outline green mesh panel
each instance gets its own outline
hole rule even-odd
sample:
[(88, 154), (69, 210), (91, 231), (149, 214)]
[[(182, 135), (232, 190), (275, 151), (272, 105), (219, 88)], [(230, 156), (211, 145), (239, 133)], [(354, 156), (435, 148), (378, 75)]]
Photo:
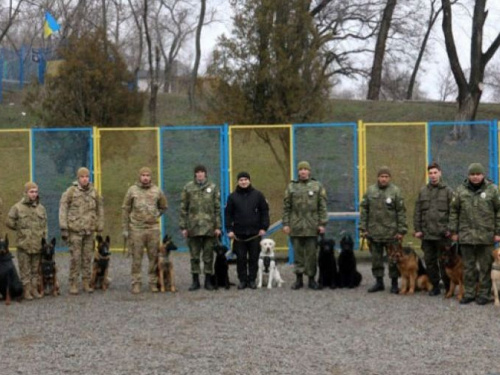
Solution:
[(113, 248), (123, 249), (123, 243), (121, 219), (122, 212), (121, 207), (126, 193), (129, 187), (138, 181), (140, 168), (147, 165), (152, 171), (153, 183), (158, 184), (157, 130), (141, 130), (125, 129), (116, 131), (101, 129), (100, 134), (101, 176), (101, 191), (104, 201), (105, 219), (104, 234), (111, 236), (111, 243)]
[(457, 129), (452, 125), (435, 125), (429, 126), (430, 130), (430, 139), (431, 161), (435, 161), (441, 166), (442, 170), (443, 179), (454, 189), (467, 178), (467, 169), (469, 164), (475, 162), (481, 163), (489, 174), (489, 125), (483, 124), (476, 124), (471, 126), (469, 125), (461, 126), (462, 130), (467, 131), (467, 135), (458, 139), (452, 135)]
[[(329, 212), (356, 212), (357, 176), (357, 169), (355, 153), (355, 139), (356, 126), (353, 124), (344, 126), (330, 126), (326, 125), (310, 126), (296, 126), (295, 131), (295, 163), (305, 160), (311, 164), (312, 177), (320, 181), (327, 191), (328, 200), (327, 207)], [(354, 220), (336, 220), (327, 226), (327, 236), (338, 239), (341, 231), (348, 231), (354, 238), (356, 225)]]
[[(184, 185), (194, 178), (194, 167), (200, 163), (207, 168), (209, 179), (218, 185), (221, 190), (221, 148), (220, 135), (222, 128), (212, 128), (202, 129), (193, 127), (193, 129), (185, 128), (176, 129), (172, 128), (162, 128), (162, 165), (163, 187), (169, 203), (169, 207), (164, 224), (164, 233), (172, 236), (176, 245), (185, 249), (187, 248), (186, 242), (181, 236), (179, 228), (179, 221), (181, 194)], [(223, 211), (223, 205), (220, 210)]]
[(58, 247), (63, 246), (60, 237), (58, 214), (61, 195), (76, 179), (76, 173), (79, 167), (85, 166), (92, 171), (92, 133), (91, 129), (74, 130), (37, 130), (33, 131), (34, 166), (33, 164), (34, 179), (39, 186), (41, 202), (47, 210), (49, 231), (49, 238), (56, 237)]
[[(6, 234), (5, 220), (10, 207), (19, 201), (22, 197), (25, 183), (30, 180), (30, 172), (29, 167), (30, 163), (29, 152), (29, 131), (24, 132), (0, 132), (0, 160), (2, 160), (3, 168), (0, 168), (0, 196), (3, 202), (3, 216), (0, 223), (0, 236)], [(15, 236), (13, 232), (9, 230), (8, 232), (13, 248), (15, 244), (14, 240)]]
[[(426, 140), (425, 125), (404, 125), (384, 126), (370, 125), (366, 125), (366, 149), (367, 171), (367, 180), (368, 186), (376, 182), (378, 167), (385, 165), (390, 167), (392, 174), (392, 182), (400, 187), (404, 198), (407, 211), (407, 216), (408, 232), (413, 234), (413, 221), (414, 205), (420, 189), (425, 183), (426, 161), (426, 153), (425, 144)], [(404, 240), (409, 244), (412, 240), (411, 236), (407, 235)]]
[[(236, 185), (236, 177), (239, 171), (247, 171), (251, 176), (252, 185), (263, 193), (268, 201), (270, 210), (270, 223), (274, 223), (282, 218), (283, 197), (286, 187), (290, 180), (290, 131), (289, 127), (277, 128), (255, 128), (249, 127), (232, 129), (231, 137), (232, 145), (231, 151), (232, 155), (232, 179), (231, 184), (233, 191)], [(288, 246), (286, 237), (281, 231), (277, 231), (271, 236), (276, 242), (278, 247), (284, 247)]]

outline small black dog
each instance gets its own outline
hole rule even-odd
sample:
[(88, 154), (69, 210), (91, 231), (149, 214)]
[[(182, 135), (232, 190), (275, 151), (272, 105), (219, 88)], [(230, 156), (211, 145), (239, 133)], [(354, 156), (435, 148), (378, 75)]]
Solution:
[(212, 275), (212, 282), (214, 289), (218, 289), (220, 287), (224, 287), (225, 289), (229, 289), (231, 284), (230, 283), (228, 273), (228, 262), (226, 256), (227, 251), (228, 253), (228, 248), (220, 243), (218, 239), (213, 247), (213, 251), (214, 251), (216, 255), (214, 269), (214, 275)]
[(45, 238), (42, 238), (41, 245), (41, 258), (39, 272), (40, 280), (39, 291), (41, 295), (51, 294), (56, 297), (59, 293), (59, 285), (57, 277), (57, 269), (55, 261), (55, 248), (56, 240), (57, 239), (53, 238), (50, 243), (46, 242)]
[(337, 266), (334, 253), (335, 241), (332, 239), (325, 239), (324, 235), (322, 235), (318, 243), (319, 247), (318, 263), (319, 269), (319, 276), (318, 283), (320, 288), (327, 287), (334, 289), (339, 286), (339, 274), (337, 270)]
[(23, 293), (23, 286), (19, 278), (17, 271), (13, 262), (13, 257), (9, 250), (9, 244), (8, 237), (6, 234), (5, 239), (0, 239), (0, 293), (5, 300), (6, 305), (10, 305), (12, 299), (21, 300)]
[(94, 255), (93, 266), (90, 284), (91, 288), (96, 289), (102, 289), (104, 292), (109, 286), (109, 277), (108, 277), (110, 257), (111, 253), (110, 250), (110, 237), (107, 235), (105, 241), (100, 235), (96, 236), (97, 246), (96, 251)]
[(345, 233), (342, 237), (340, 243), (341, 251), (338, 259), (339, 265), (340, 283), (340, 287), (345, 288), (354, 288), (360, 285), (362, 279), (362, 275), (357, 271), (357, 264), (356, 259), (354, 253), (354, 242), (352, 238), (349, 234)]

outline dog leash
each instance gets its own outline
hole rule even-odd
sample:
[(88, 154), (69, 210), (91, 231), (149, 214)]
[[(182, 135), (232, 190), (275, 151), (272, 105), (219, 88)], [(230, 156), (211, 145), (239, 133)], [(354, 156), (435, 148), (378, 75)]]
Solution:
[(256, 235), (244, 240), (240, 239), (235, 235), (234, 237), (234, 241), (235, 240), (239, 242), (248, 242), (255, 239), (259, 237), (262, 237), (258, 234)]

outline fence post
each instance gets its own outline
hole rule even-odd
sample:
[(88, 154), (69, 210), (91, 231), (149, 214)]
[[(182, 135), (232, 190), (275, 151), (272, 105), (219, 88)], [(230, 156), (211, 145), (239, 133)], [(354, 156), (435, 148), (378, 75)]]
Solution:
[(21, 48), (18, 54), (19, 60), (19, 89), (22, 90), (24, 85), (24, 64), (23, 59), (25, 46), (21, 46)]

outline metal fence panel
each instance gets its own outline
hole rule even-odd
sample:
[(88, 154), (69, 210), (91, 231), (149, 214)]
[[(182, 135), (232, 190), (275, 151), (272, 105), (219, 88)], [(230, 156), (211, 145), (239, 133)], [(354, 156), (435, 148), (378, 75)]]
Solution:
[[(380, 167), (385, 165), (390, 167), (392, 174), (392, 182), (400, 187), (405, 201), (408, 229), (410, 234), (413, 230), (413, 223), (414, 203), (421, 187), (425, 182), (427, 161), (426, 148), (426, 123), (406, 124), (389, 123), (385, 124), (377, 123), (365, 123), (366, 155), (366, 168), (367, 186), (377, 182), (377, 172)], [(411, 236), (406, 236), (405, 241), (411, 241)]]
[(123, 243), (121, 217), (122, 213), (121, 207), (128, 188), (138, 181), (140, 168), (146, 166), (152, 169), (153, 183), (159, 185), (159, 175), (158, 128), (103, 128), (98, 131), (100, 149), (99, 154), (99, 168), (101, 192), (104, 200), (105, 220), (104, 234), (110, 236), (112, 247), (123, 249)]
[[(492, 131), (493, 124), (489, 121), (480, 121), (482, 122), (459, 123), (441, 123), (433, 122), (429, 123), (429, 161), (436, 161), (442, 168), (444, 180), (454, 189), (460, 185), (467, 177), (467, 169), (469, 164), (475, 162), (479, 162), (486, 168), (488, 177), (498, 183), (497, 166), (498, 162), (491, 151), (493, 138)], [(462, 132), (462, 136), (458, 136), (457, 132)]]
[[(294, 166), (294, 176), (297, 176), (296, 164), (303, 159), (311, 163), (312, 177), (320, 181), (326, 187), (328, 198), (327, 206), (329, 212), (357, 212), (358, 206), (357, 136), (356, 123), (346, 123), (344, 124), (294, 124), (294, 146), (293, 150)], [(339, 240), (341, 232), (347, 232), (356, 238), (357, 228), (357, 220), (337, 218), (327, 225), (327, 235)]]
[[(231, 191), (235, 189), (237, 173), (241, 171), (246, 171), (250, 174), (252, 185), (257, 189), (262, 191), (269, 203), (271, 224), (281, 220), (284, 193), (291, 176), (290, 168), (291, 160), (291, 125), (254, 126), (256, 125), (242, 126), (230, 126), (230, 181)], [(271, 236), (276, 242), (278, 248), (287, 248), (287, 239), (281, 231), (277, 231)]]
[(169, 208), (163, 226), (163, 232), (172, 236), (176, 244), (185, 250), (187, 245), (179, 230), (179, 220), (182, 189), (186, 183), (194, 179), (194, 166), (201, 164), (207, 168), (208, 179), (216, 183), (221, 191), (221, 211), (223, 211), (225, 199), (224, 177), (223, 168), (224, 164), (223, 140), (224, 126), (206, 126), (202, 127), (192, 126), (190, 127), (165, 127), (161, 129), (161, 161), (162, 187), (166, 193), (169, 204)]
[(91, 128), (80, 128), (78, 129), (33, 129), (32, 140), (33, 154), (32, 158), (33, 172), (33, 179), (39, 186), (41, 203), (46, 207), (48, 218), (49, 238), (56, 237), (58, 246), (62, 246), (60, 235), (58, 217), (59, 203), (62, 193), (75, 181), (78, 168), (84, 166), (93, 171), (93, 145)]
[[(19, 131), (13, 130), (0, 130), (0, 159), (2, 162), (2, 168), (0, 168), (0, 197), (3, 202), (3, 215), (0, 225), (0, 236), (6, 234), (5, 219), (9, 209), (22, 198), (24, 189), (24, 184), (31, 179), (30, 166), (30, 133), (28, 129)], [(8, 235), (11, 239), (15, 238), (12, 232)]]

